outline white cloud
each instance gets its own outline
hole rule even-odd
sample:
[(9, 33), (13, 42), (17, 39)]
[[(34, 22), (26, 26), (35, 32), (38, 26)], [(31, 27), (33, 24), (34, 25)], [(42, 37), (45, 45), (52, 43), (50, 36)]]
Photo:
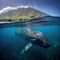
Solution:
[(28, 8), (30, 6), (21, 6), (13, 7), (7, 6), (9, 7), (3, 8), (4, 9), (0, 10), (0, 14), (8, 12), (8, 11), (20, 8)]
[(12, 7), (9, 7), (9, 6), (5, 8), (4, 7), (1, 11), (0, 9), (0, 14), (8, 12), (8, 11), (16, 8)]

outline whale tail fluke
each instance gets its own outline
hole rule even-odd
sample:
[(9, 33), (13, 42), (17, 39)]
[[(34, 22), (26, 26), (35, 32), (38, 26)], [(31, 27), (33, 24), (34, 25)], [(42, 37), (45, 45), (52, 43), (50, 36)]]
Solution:
[(20, 53), (20, 54), (24, 54), (27, 50), (33, 46), (33, 44), (31, 42), (27, 44)]

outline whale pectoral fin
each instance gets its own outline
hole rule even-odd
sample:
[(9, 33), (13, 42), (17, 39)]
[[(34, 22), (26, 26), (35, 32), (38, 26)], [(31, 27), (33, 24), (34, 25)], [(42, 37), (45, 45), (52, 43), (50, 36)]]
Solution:
[(33, 46), (33, 44), (31, 42), (27, 44), (23, 49), (20, 54), (22, 54), (26, 52), (27, 50)]

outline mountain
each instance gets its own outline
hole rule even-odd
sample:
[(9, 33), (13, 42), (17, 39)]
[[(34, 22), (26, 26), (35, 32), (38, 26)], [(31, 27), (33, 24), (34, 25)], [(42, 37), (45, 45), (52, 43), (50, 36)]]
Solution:
[(38, 17), (37, 16), (43, 17), (41, 16), (48, 16), (48, 14), (42, 12), (35, 9), (31, 7), (25, 6), (21, 6), (17, 7), (7, 7), (1, 10), (0, 13), (0, 19), (3, 19), (7, 17), (12, 18), (14, 18), (23, 16), (27, 17), (32, 16)]

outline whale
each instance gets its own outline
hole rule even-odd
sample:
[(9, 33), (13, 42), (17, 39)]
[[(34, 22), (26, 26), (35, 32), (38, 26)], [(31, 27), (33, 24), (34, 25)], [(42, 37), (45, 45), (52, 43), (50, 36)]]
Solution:
[(25, 40), (26, 40), (30, 43), (27, 43), (27, 44), (22, 50), (20, 53), (21, 54), (25, 53), (26, 51), (34, 45), (35, 45), (45, 48), (49, 48), (50, 46), (50, 42), (42, 32), (34, 30), (35, 29), (27, 28), (22, 28), (22, 31), (20, 31), (19, 36), (21, 36), (21, 38), (25, 38)]

